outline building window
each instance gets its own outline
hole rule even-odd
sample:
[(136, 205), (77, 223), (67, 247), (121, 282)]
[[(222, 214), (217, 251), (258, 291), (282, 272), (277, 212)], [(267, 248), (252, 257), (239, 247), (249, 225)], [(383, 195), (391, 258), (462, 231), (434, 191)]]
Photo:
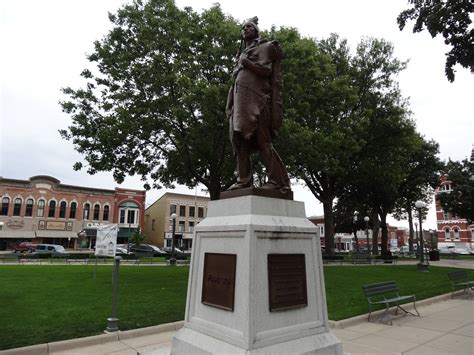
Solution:
[(450, 191), (451, 189), (451, 185), (449, 184), (443, 184), (445, 185), (441, 186), (441, 190), (444, 191)]
[(20, 216), (21, 210), (21, 206), (22, 202), (21, 198), (16, 198), (14, 202), (13, 216)]
[(186, 206), (181, 205), (179, 209), (179, 216), (181, 217), (185, 217), (186, 215)]
[(39, 217), (43, 217), (44, 215), (45, 202), (44, 200), (40, 200), (38, 201), (37, 216)]
[(204, 218), (204, 208), (202, 207), (198, 207), (198, 218)]
[(324, 236), (324, 226), (319, 226), (319, 228), (320, 236)]
[(119, 209), (119, 222), (120, 224), (137, 225), (139, 224), (139, 207), (136, 203), (128, 202), (118, 207), (120, 208)]
[(189, 222), (189, 232), (192, 233), (194, 232), (194, 222)]
[(454, 240), (460, 240), (459, 229), (457, 228), (453, 228), (454, 238)]
[(449, 228), (445, 228), (444, 233), (445, 231), (445, 240), (451, 240), (450, 231), (450, 229)]
[(155, 230), (155, 219), (152, 219), (151, 230)]
[(84, 220), (88, 220), (90, 216), (90, 205), (91, 204), (87, 203), (84, 205), (83, 218)]
[(189, 217), (195, 217), (195, 206), (190, 206), (189, 209)]
[(172, 204), (170, 206), (170, 216), (174, 213), (176, 213), (176, 207), (177, 209), (176, 205)]
[(10, 199), (8, 197), (4, 197), (2, 200), (1, 216), (2, 215), (8, 215), (8, 211)]
[(185, 221), (179, 221), (178, 226), (178, 231), (180, 232), (184, 232), (185, 230)]
[(100, 207), (99, 204), (95, 204), (94, 207), (93, 216), (93, 220), (99, 220), (100, 211)]
[(64, 201), (63, 201), (60, 203), (59, 218), (66, 218), (66, 211), (67, 203)]
[(444, 220), (449, 220), (449, 213), (446, 211), (443, 212)]
[(48, 215), (49, 218), (54, 218), (55, 214), (56, 202), (57, 201), (51, 200), (49, 204)]
[(110, 207), (107, 205), (105, 205), (103, 211), (103, 221), (108, 221), (109, 219), (109, 213)]
[(27, 217), (31, 217), (32, 216), (33, 208), (33, 199), (29, 198), (31, 199), (27, 199), (26, 204), (25, 216)]
[(71, 219), (75, 219), (76, 215), (77, 204), (76, 202), (72, 202), (70, 208), (69, 218)]
[(471, 241), (474, 241), (474, 229), (472, 229), (470, 230), (471, 234)]

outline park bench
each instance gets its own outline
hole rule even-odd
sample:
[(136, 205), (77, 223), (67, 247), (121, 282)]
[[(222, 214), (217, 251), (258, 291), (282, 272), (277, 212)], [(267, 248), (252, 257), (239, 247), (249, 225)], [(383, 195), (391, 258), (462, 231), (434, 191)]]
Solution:
[(344, 256), (342, 255), (322, 255), (322, 260), (324, 264), (335, 262), (337, 262), (341, 265), (344, 260)]
[(468, 274), (466, 270), (460, 270), (458, 271), (453, 271), (448, 273), (448, 277), (452, 285), (453, 290), (452, 297), (453, 297), (456, 290), (460, 288), (463, 288), (464, 292), (468, 293), (472, 297), (473, 293), (471, 292), (474, 287), (474, 280), (469, 280)]
[(353, 264), (360, 263), (371, 263), (371, 258), (370, 254), (366, 253), (354, 253), (352, 254), (351, 255), (352, 262)]
[[(367, 298), (369, 309), (368, 321), (371, 321), (372, 306), (379, 306), (377, 305), (385, 306), (385, 311), (378, 321), (382, 322), (387, 316), (391, 306), (396, 306), (396, 312), (397, 316), (399, 309), (403, 311), (404, 315), (409, 314), (416, 316), (420, 316), (415, 304), (416, 300), (416, 295), (400, 295), (398, 286), (396, 285), (395, 281), (386, 281), (386, 282), (364, 285), (362, 287), (364, 294)], [(405, 303), (411, 300), (413, 303), (413, 307), (417, 314), (416, 315), (399, 305), (403, 302)]]
[(376, 263), (379, 262), (384, 263), (389, 263), (396, 264), (398, 261), (398, 256), (396, 255), (378, 255), (373, 259), (375, 264)]

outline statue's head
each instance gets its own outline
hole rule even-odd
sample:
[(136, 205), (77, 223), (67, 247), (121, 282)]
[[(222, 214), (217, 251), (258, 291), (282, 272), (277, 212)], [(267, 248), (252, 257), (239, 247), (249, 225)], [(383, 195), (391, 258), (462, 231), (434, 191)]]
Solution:
[(253, 17), (245, 22), (242, 26), (241, 29), (241, 38), (245, 39), (250, 38), (257, 38), (259, 37), (258, 18), (259, 17)]

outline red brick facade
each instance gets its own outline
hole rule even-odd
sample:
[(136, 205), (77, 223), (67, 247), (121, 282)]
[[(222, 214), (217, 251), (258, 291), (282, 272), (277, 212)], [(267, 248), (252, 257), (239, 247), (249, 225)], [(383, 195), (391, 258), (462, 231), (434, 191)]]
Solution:
[[(125, 229), (144, 228), (145, 191), (119, 188), (111, 190), (61, 184), (56, 178), (48, 176), (34, 176), (27, 180), (0, 178), (0, 250), (10, 248), (15, 244), (22, 241), (30, 241), (38, 243), (60, 244), (68, 248), (76, 248), (80, 246), (93, 246), (94, 239), (90, 238), (86, 241), (78, 241), (77, 232), (101, 224), (118, 223), (121, 230)], [(127, 211), (133, 209), (135, 213), (133, 223), (126, 221), (120, 221), (120, 210), (128, 203)]]
[(435, 200), (437, 223), (438, 246), (451, 246), (453, 245), (458, 248), (470, 249), (474, 250), (474, 224), (469, 225), (468, 221), (443, 210), (440, 202), (439, 195), (443, 193), (451, 193), (451, 183), (447, 176), (443, 176), (439, 186), (435, 191)]

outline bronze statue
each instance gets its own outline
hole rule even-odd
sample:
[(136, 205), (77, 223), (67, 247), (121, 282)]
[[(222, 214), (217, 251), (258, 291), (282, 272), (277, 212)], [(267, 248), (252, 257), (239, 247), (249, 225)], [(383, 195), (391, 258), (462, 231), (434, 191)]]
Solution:
[(238, 179), (228, 190), (234, 190), (253, 186), (253, 176), (251, 166), (251, 156), (252, 150), (258, 150), (266, 169), (267, 182), (261, 187), (267, 189), (277, 189), (283, 192), (291, 191), (289, 178), (286, 169), (272, 144), (272, 138), (282, 122), (281, 87), (281, 66), (282, 52), (278, 42), (264, 40), (259, 37), (258, 18), (254, 17), (246, 22), (241, 29), (241, 47), (237, 56), (238, 60), (233, 73), (233, 84), (228, 95), (226, 111), (230, 126), (230, 137), (237, 160)]

